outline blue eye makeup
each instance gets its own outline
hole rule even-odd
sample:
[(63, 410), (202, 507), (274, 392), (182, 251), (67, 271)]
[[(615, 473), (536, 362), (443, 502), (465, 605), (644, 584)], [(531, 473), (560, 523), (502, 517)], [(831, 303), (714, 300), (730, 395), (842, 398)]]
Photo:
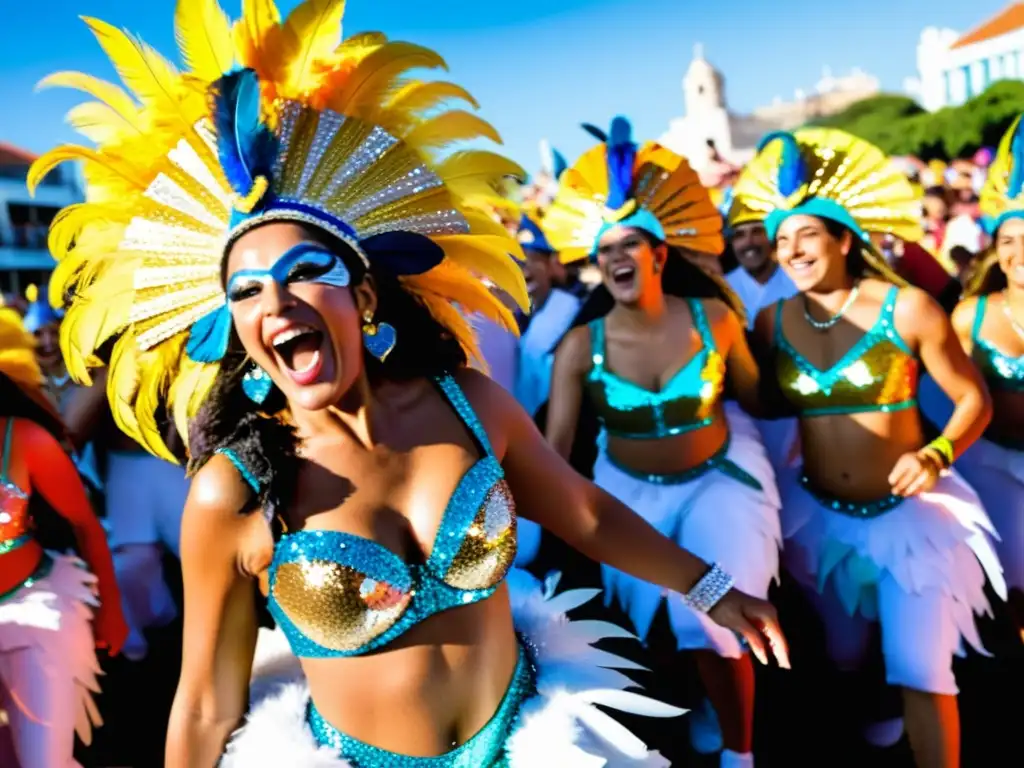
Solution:
[(350, 286), (351, 276), (341, 259), (322, 246), (311, 243), (300, 243), (282, 254), (270, 268), (265, 270), (249, 269), (240, 270), (234, 273), (229, 280), (226, 292), (229, 302), (237, 302), (258, 295), (264, 284), (273, 281), (283, 285), (298, 282), (315, 282), (340, 287)]

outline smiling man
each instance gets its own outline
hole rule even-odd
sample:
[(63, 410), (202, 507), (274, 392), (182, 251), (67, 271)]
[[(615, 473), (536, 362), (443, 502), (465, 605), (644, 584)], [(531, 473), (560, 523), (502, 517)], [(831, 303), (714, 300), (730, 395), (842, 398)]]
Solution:
[(779, 268), (774, 256), (771, 243), (767, 236), (763, 223), (755, 220), (737, 224), (730, 228), (728, 234), (733, 251), (740, 266), (727, 275), (726, 279), (747, 310), (748, 327), (752, 328), (758, 313), (761, 309), (778, 301), (795, 295), (796, 288), (788, 276)]

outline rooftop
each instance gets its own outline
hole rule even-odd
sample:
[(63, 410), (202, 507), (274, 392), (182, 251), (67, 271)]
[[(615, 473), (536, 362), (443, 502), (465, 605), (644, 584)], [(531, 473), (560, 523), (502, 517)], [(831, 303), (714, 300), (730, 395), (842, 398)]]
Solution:
[(0, 142), (0, 166), (4, 166), (15, 165), (20, 166), (29, 165), (37, 159), (37, 156), (27, 151), (4, 142)]
[(953, 49), (960, 48), (994, 38), (1024, 28), (1024, 2), (1015, 2), (990, 19), (960, 37), (951, 47)]

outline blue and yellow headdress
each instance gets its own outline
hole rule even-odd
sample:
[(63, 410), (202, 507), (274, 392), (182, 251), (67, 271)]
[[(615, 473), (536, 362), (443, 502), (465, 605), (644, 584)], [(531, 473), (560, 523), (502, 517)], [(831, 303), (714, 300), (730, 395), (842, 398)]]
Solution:
[(504, 227), (466, 202), (471, 195), (488, 194), (503, 177), (523, 174), (517, 165), (489, 151), (448, 151), (455, 143), (481, 136), (499, 140), (493, 128), (470, 112), (443, 108), (449, 100), (476, 103), (459, 85), (409, 78), (411, 69), (444, 67), (443, 59), (431, 50), (371, 32), (340, 40), (344, 0), (304, 0), (283, 20), (272, 0), (242, 0), (242, 18), (232, 25), (215, 0), (179, 0), (175, 20), (184, 73), (147, 45), (102, 21), (85, 19), (129, 91), (87, 75), (67, 72), (51, 76), (43, 84), (76, 87), (99, 100), (72, 109), (69, 122), (97, 146), (60, 146), (35, 162), (28, 181), (32, 188), (55, 166), (70, 159), (83, 161), (88, 202), (61, 210), (50, 230), (50, 249), (59, 262), (50, 284), (50, 301), (67, 306), (60, 342), (70, 375), (89, 384), (89, 369), (102, 365), (97, 350), (114, 338), (107, 392), (119, 427), (153, 453), (172, 460), (153, 415), (164, 405), (187, 440), (187, 424), (210, 391), (228, 342), (231, 324), (221, 280), (222, 261), (229, 245), (244, 232), (266, 221), (286, 220), (315, 226), (346, 242), (365, 264), (391, 271), (475, 357), (479, 357), (468, 315), (483, 314), (514, 331), (515, 319), (479, 278), (499, 286), (525, 309), (530, 304), (516, 259), (522, 252)]
[(28, 306), (24, 319), (24, 326), (31, 333), (35, 333), (45, 326), (52, 324), (58, 324), (62, 321), (63, 313), (55, 308), (44, 298), (40, 298), (37, 286), (31, 283), (26, 290), (25, 295)]
[(812, 215), (842, 224), (861, 239), (865, 251), (871, 254), (872, 265), (888, 278), (902, 282), (889, 269), (870, 241), (870, 233), (889, 233), (909, 242), (917, 242), (922, 236), (920, 199), (906, 178), (877, 147), (845, 132), (834, 129), (810, 128), (791, 132), (773, 132), (764, 137), (753, 160), (743, 169), (733, 188), (733, 199), (728, 220), (729, 227), (753, 221), (762, 221), (772, 241), (782, 221), (794, 214)]
[(592, 126), (584, 127), (602, 142), (584, 154), (560, 178), (558, 196), (546, 213), (543, 224), (549, 242), (566, 263), (592, 257), (602, 233), (615, 226), (635, 227), (668, 244), (696, 252), (717, 255), (723, 250), (722, 220), (709, 195), (685, 159), (654, 142), (637, 145), (632, 138), (631, 126), (624, 117), (616, 117), (608, 134)]
[(994, 159), (988, 170), (988, 174), (979, 199), (979, 206), (982, 213), (982, 224), (987, 234), (994, 237), (1000, 225), (1009, 218), (1024, 218), (1024, 131), (1022, 131), (1022, 118), (1018, 117), (1001, 141)]

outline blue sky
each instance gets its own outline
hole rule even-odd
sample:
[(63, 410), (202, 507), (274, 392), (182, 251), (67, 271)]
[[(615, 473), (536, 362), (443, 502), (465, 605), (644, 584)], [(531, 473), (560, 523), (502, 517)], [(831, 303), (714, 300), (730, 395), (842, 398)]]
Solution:
[[(901, 90), (904, 78), (916, 74), (916, 44), (922, 27), (936, 25), (966, 31), (1007, 5), (1003, 0), (860, 0), (840, 3), (821, 0), (520, 0), (506, 3), (462, 0), (349, 0), (345, 34), (372, 29), (435, 48), (448, 59), (451, 79), (467, 87), (480, 100), (482, 113), (505, 137), (505, 152), (532, 171), (539, 163), (537, 145), (543, 137), (572, 160), (591, 140), (578, 126), (583, 121), (604, 125), (619, 112), (632, 118), (638, 138), (657, 138), (673, 116), (682, 115), (682, 78), (697, 42), (703, 43), (706, 57), (725, 73), (728, 103), (736, 111), (745, 111), (801, 88), (811, 90), (827, 65), (836, 75), (857, 66), (879, 77), (887, 90)], [(112, 78), (112, 72), (79, 16), (87, 14), (132, 31), (172, 58), (174, 0), (4, 0), (0, 45), (0, 139), (37, 152), (75, 137), (63, 123), (63, 113), (81, 97), (56, 90), (34, 92), (34, 84), (49, 72), (73, 68)], [(237, 16), (240, 0), (220, 0), (230, 15)], [(277, 0), (284, 12), (298, 0)]]

